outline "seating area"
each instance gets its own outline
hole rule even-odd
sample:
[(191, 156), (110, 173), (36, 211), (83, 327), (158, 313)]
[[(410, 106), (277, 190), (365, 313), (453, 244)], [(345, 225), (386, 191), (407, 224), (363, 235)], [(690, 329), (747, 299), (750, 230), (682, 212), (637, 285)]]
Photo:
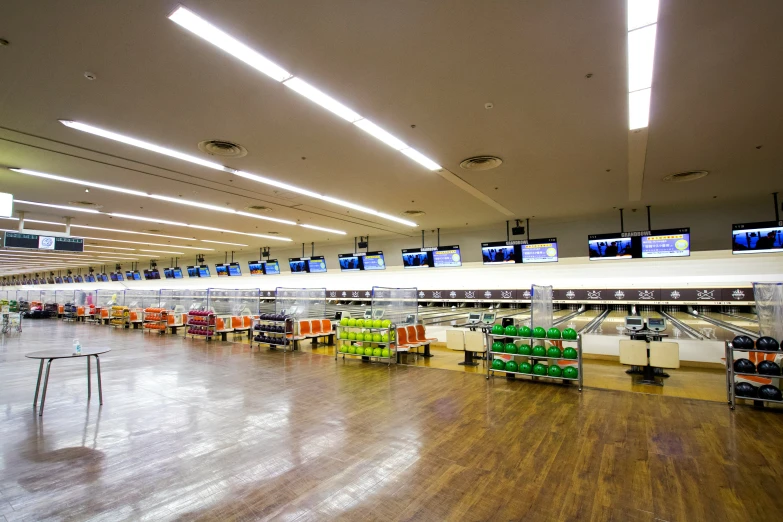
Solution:
[[(447, 339), (447, 348), (451, 350), (464, 352), (464, 361), (457, 364), (467, 366), (478, 366), (477, 358), (484, 364), (487, 348), (485, 342), (485, 335), (480, 331), (473, 331), (461, 329), (449, 329), (446, 331)], [(477, 356), (476, 354), (482, 354)]]
[[(663, 386), (663, 380), (655, 379), (656, 375), (662, 376), (662, 369), (675, 369), (680, 368), (679, 344), (675, 342), (661, 341), (653, 341), (649, 342), (642, 340), (619, 340), (620, 363), (631, 367), (631, 373), (638, 373), (641, 368), (642, 379), (637, 383), (658, 386)], [(655, 371), (661, 368), (661, 372)]]

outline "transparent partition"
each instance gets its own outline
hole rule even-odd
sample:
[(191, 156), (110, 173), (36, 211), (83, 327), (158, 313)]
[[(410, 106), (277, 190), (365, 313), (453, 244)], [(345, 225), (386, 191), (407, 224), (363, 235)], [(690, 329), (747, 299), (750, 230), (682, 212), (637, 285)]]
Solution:
[(759, 325), (759, 330), (761, 335), (783, 340), (783, 283), (754, 283), (753, 286)]
[(326, 288), (289, 288), (277, 287), (275, 293), (275, 313), (289, 316), (293, 316), (298, 319), (321, 318), (325, 317)]
[(373, 319), (388, 320), (394, 325), (413, 324), (417, 323), (418, 313), (418, 292), (417, 288), (388, 288), (375, 286), (372, 290), (372, 302), (371, 307)]
[(74, 304), (74, 296), (75, 292), (72, 290), (57, 290), (54, 292), (55, 296), (55, 301), (57, 305), (64, 305), (68, 304), (70, 305)]
[[(125, 295), (124, 291), (112, 290), (96, 290), (93, 299), (96, 300), (92, 303), (102, 308), (107, 308), (113, 306), (125, 306)], [(91, 294), (92, 292), (87, 293)]]
[(246, 316), (258, 315), (259, 311), (259, 301), (260, 289), (208, 289), (208, 307), (219, 315)]
[(532, 296), (531, 299), (531, 327), (541, 327), (547, 330), (553, 326), (553, 287), (549, 286), (533, 285), (531, 289)]
[(56, 290), (42, 290), (40, 300), (45, 305), (53, 305), (57, 304), (56, 297)]
[(156, 308), (160, 307), (161, 295), (161, 291), (159, 290), (128, 289), (124, 291), (124, 302), (127, 307), (134, 309), (143, 309), (152, 307)]
[(15, 293), (14, 299), (18, 302), (22, 302), (22, 301), (26, 302), (30, 300), (29, 299), (28, 297), (29, 291), (27, 290), (16, 290)]
[(208, 294), (208, 290), (186, 289), (164, 289), (160, 291), (160, 301), (161, 307), (177, 312), (186, 313), (189, 311), (209, 311)]
[(0, 302), (4, 301), (8, 301), (9, 299), (8, 295), (9, 291), (7, 290), (0, 290)]

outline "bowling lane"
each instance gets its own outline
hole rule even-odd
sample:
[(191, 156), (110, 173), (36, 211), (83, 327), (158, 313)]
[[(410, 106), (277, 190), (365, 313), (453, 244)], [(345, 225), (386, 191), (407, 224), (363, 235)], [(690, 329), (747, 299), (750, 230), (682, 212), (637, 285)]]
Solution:
[(625, 317), (629, 316), (629, 311), (617, 310), (613, 310), (607, 315), (598, 327), (591, 334), (604, 335), (622, 335), (625, 327)]
[(705, 340), (729, 341), (734, 338), (736, 334), (731, 331), (690, 315), (684, 312), (666, 312), (671, 316), (685, 324), (693, 328), (706, 338)]
[(759, 332), (759, 326), (758, 321), (752, 321), (746, 318), (732, 316), (716, 312), (705, 312), (700, 315), (702, 315), (709, 318), (726, 323), (757, 333)]
[(568, 327), (575, 329), (577, 332), (581, 332), (590, 322), (603, 313), (603, 310), (594, 310), (587, 310), (581, 314), (570, 319), (564, 323), (559, 324), (558, 326), (561, 330)]
[[(668, 320), (666, 322), (666, 329), (662, 333), (668, 337), (668, 338), (676, 340), (681, 338), (688, 339), (692, 338), (686, 333)], [(640, 314), (644, 319), (651, 318), (663, 318), (663, 315), (656, 311), (641, 311)]]

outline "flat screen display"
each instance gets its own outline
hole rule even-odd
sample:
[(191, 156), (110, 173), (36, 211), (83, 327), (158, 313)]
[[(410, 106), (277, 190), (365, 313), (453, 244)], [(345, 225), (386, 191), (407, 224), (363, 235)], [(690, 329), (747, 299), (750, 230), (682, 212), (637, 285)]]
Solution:
[(117, 281), (124, 281), (124, 277), (122, 273), (120, 272), (116, 272), (115, 274), (117, 277)]
[(188, 266), (187, 269), (187, 273), (189, 277), (199, 277), (199, 270), (197, 266)]
[(289, 266), (292, 273), (307, 273), (307, 261), (302, 258), (289, 258)]
[(251, 276), (258, 275), (264, 275), (263, 262), (261, 261), (249, 261), (248, 264), (249, 271)]
[(783, 221), (771, 221), (769, 222), (761, 222), (733, 225), (732, 236), (732, 250), (733, 254), (776, 253), (783, 252)]
[(75, 281), (77, 283), (83, 283), (84, 281), (82, 276), (81, 275), (77, 275), (79, 276), (76, 276)]
[(458, 267), (462, 265), (460, 249), (458, 245), (450, 246), (440, 247), (432, 252), (432, 257), (433, 261), (432, 265), (436, 268), (445, 267)]
[(652, 230), (592, 235), (588, 236), (589, 260), (673, 257), (685, 257), (690, 255), (690, 228)]
[(134, 271), (133, 274), (133, 280), (135, 281), (139, 281), (143, 278), (141, 278), (141, 273), (138, 271)]
[(231, 263), (227, 266), (228, 270), (228, 275), (234, 277), (238, 277), (242, 275), (241, 273), (241, 269), (239, 263)]
[(528, 244), (520, 245), (521, 249), (522, 263), (545, 263), (558, 261), (558, 247), (556, 238), (547, 239), (529, 240)]
[(384, 256), (382, 251), (377, 251), (375, 252), (366, 252), (363, 257), (362, 261), (362, 265), (364, 270), (385, 270), (386, 267), (385, 264)]
[[(84, 276), (84, 282), (89, 283), (96, 283), (96, 276), (91, 274), (89, 275)], [(56, 282), (62, 283), (62, 279), (60, 278), (56, 278)], [(61, 279), (58, 282), (57, 279)]]
[(134, 278), (133, 271), (126, 271), (125, 274), (126, 279), (129, 281), (133, 280)]
[(209, 268), (207, 265), (200, 265), (198, 268), (199, 277), (209, 277), (211, 276)]
[(228, 277), (229, 273), (228, 272), (228, 265), (224, 264), (216, 264), (216, 275), (219, 277)]
[(171, 268), (165, 268), (163, 272), (164, 272), (164, 278), (167, 279), (172, 279), (174, 278), (173, 269)]
[(406, 269), (428, 268), (432, 266), (432, 258), (429, 251), (424, 251), (420, 249), (403, 249), (402, 252), (403, 267)]
[(84, 242), (83, 238), (52, 236), (46, 236), (28, 233), (6, 232), (4, 236), (4, 246), (10, 248), (20, 248), (75, 252), (83, 252)]
[(358, 271), (362, 270), (361, 255), (355, 254), (338, 254), (338, 260), (341, 271)]
[(278, 260), (268, 260), (263, 263), (264, 274), (269, 275), (276, 275), (280, 274), (280, 268)]
[(323, 256), (312, 256), (308, 261), (308, 271), (312, 273), (325, 273), (327, 270), (325, 259)]
[(71, 276), (66, 276), (65, 281), (65, 283), (73, 283), (73, 277)]
[(108, 275), (109, 274), (104, 273), (100, 274), (100, 281), (105, 282), (109, 282), (110, 280), (110, 279)]
[(482, 243), (482, 258), (483, 264), (509, 264), (520, 263), (522, 262), (519, 251), (518, 245), (509, 245), (505, 242), (498, 242), (496, 243)]
[(174, 279), (182, 279), (183, 277), (183, 273), (180, 267), (174, 267), (172, 268), (171, 268)]
[(690, 254), (690, 237), (689, 233), (679, 233), (675, 234), (651, 235), (641, 237), (641, 250), (642, 258), (675, 257), (688, 257)]
[(118, 281), (116, 273), (110, 273), (109, 276), (110, 276), (110, 280), (115, 282)]
[(149, 270), (144, 270), (144, 276), (145, 280), (157, 280), (161, 279), (159, 270), (157, 269), (153, 269)]

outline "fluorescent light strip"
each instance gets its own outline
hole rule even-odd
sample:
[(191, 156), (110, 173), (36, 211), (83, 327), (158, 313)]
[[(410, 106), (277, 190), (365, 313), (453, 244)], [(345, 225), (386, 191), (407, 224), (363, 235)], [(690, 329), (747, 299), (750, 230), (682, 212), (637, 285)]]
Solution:
[(164, 253), (171, 254), (175, 254), (184, 255), (184, 252), (169, 251), (153, 250), (143, 249), (139, 249), (140, 252)]
[[(287, 86), (294, 91), (356, 126), (398, 151), (410, 148), (400, 140), (354, 111), (300, 78), (295, 77), (260, 54), (235, 39), (184, 7), (180, 7), (168, 18), (209, 42)], [(431, 170), (437, 170), (441, 168), (437, 163), (413, 150), (413, 152), (404, 154), (418, 163)]]
[(628, 46), (628, 87), (629, 129), (634, 130), (648, 127), (653, 73), (659, 2), (655, 0), (627, 0)]
[(84, 236), (79, 236), (84, 239), (88, 239), (98, 241), (118, 242), (128, 244), (133, 244), (146, 245), (167, 247), (171, 247), (184, 249), (199, 250), (214, 251), (214, 249), (201, 247), (195, 247), (179, 245), (161, 244), (149, 242), (139, 242), (123, 240), (112, 239), (106, 238), (99, 238)]
[(195, 225), (170, 221), (123, 214), (113, 213), (112, 216), (117, 217), (157, 223), (166, 224), (174, 226), (180, 226), (204, 230), (229, 233), (269, 239), (279, 240), (288, 242), (292, 241), (290, 238), (267, 235), (242, 232), (199, 225)]
[(292, 77), (290, 73), (270, 60), (193, 13), (184, 7), (180, 7), (170, 15), (169, 19), (198, 36), (204, 39), (273, 79), (280, 82)]
[(632, 92), (643, 89), (650, 88), (652, 84), (654, 56), (657, 24), (652, 24), (628, 33), (628, 91)]
[(648, 127), (649, 121), (649, 113), (651, 93), (651, 88), (630, 92), (628, 96), (629, 110), (629, 129), (632, 130)]
[(657, 22), (659, 6), (659, 0), (628, 0), (627, 8), (628, 10), (628, 31), (632, 31), (639, 28), (653, 24)]
[(311, 229), (328, 232), (344, 235), (346, 235), (346, 233), (344, 232), (332, 229), (316, 226), (304, 224), (300, 226), (310, 229)]
[(85, 245), (85, 248), (109, 248), (115, 250), (119, 250), (134, 251), (137, 249), (131, 248), (113, 246), (91, 245)]
[(24, 200), (14, 199), (15, 203), (19, 203), (60, 209), (77, 212), (81, 212), (95, 214), (101, 214), (102, 212), (97, 210), (74, 207), (62, 205), (50, 204), (34, 202)]
[(246, 247), (250, 245), (245, 244), (241, 244), (228, 242), (217, 241), (209, 240), (201, 240), (199, 241), (217, 244)]

